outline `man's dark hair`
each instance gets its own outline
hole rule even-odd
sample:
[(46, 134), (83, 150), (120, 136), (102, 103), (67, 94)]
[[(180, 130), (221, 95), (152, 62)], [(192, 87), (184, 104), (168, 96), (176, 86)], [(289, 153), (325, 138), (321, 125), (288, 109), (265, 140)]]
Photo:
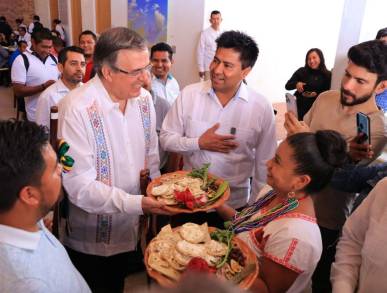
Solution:
[(53, 37), (50, 30), (46, 28), (43, 28), (43, 29), (35, 31), (32, 33), (31, 38), (37, 43), (39, 43), (43, 41), (44, 40), (52, 40), (53, 38)]
[(17, 46), (20, 47), (22, 43), (23, 44), (28, 45), (26, 41), (22, 40), (17, 42)]
[(59, 48), (63, 48), (65, 45), (64, 41), (59, 37), (53, 35), (52, 42), (53, 40), (53, 45), (55, 48), (55, 49)]
[(172, 60), (173, 54), (173, 50), (171, 46), (166, 43), (162, 42), (160, 42), (151, 47), (150, 59), (151, 57), (152, 59), (154, 51), (155, 52), (158, 51), (168, 52), (169, 56), (169, 59)]
[(39, 186), (41, 182), (41, 177), (46, 165), (42, 153), (43, 148), (48, 145), (48, 134), (43, 126), (39, 126), (35, 123), (27, 121), (0, 121), (0, 212), (5, 212), (11, 209), (17, 200), (20, 192), (23, 187), (30, 185)]
[(95, 42), (97, 42), (97, 37), (95, 33), (90, 30), (86, 30), (82, 32), (79, 36), (79, 42), (81, 38), (81, 36), (86, 35), (91, 35)]
[(350, 48), (348, 52), (348, 56), (349, 60), (358, 66), (365, 68), (369, 72), (377, 74), (377, 78), (376, 85), (381, 81), (387, 80), (387, 44), (379, 40), (372, 40), (355, 45)]
[(33, 17), (33, 21), (40, 21), (40, 17), (38, 15), (34, 15)]
[(387, 36), (387, 27), (385, 28), (383, 28), (378, 31), (376, 36), (376, 40), (380, 40), (382, 38)]
[(219, 14), (220, 15), (221, 14), (220, 11), (216, 10), (213, 10), (210, 15), (211, 18), (213, 14), (214, 15), (218, 15)]
[(240, 54), (240, 60), (242, 64), (242, 69), (249, 67), (253, 67), (258, 57), (259, 51), (258, 47), (255, 41), (251, 37), (246, 34), (239, 31), (226, 31), (219, 36), (216, 40), (217, 45), (217, 49), (221, 48), (232, 49)]
[(78, 53), (84, 55), (84, 51), (82, 48), (75, 46), (68, 46), (70, 47), (66, 47), (61, 50), (58, 55), (58, 62), (63, 65), (64, 65), (67, 60), (67, 53), (69, 52), (73, 52)]
[(60, 24), (61, 22), (61, 20), (59, 19), (54, 19), (53, 22), (55, 24)]
[(102, 76), (102, 66), (105, 64), (114, 69), (119, 51), (122, 50), (136, 50), (138, 51), (147, 50), (147, 46), (145, 40), (136, 32), (127, 28), (123, 27), (116, 27), (105, 31), (101, 35), (95, 47), (94, 55), (93, 57), (94, 67), (99, 76)]
[(0, 16), (0, 21), (2, 22), (6, 22), (6, 17), (4, 16)]

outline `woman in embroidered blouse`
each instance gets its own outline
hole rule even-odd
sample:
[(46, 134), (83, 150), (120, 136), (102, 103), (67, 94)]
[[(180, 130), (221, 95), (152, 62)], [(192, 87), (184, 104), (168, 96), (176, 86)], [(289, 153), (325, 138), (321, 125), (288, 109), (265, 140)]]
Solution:
[(230, 220), (229, 227), (255, 251), (260, 263), (259, 275), (251, 290), (258, 292), (301, 292), (308, 286), (314, 270), (321, 256), (322, 246), (320, 232), (316, 222), (314, 209), (311, 195), (321, 190), (330, 180), (334, 169), (342, 165), (347, 161), (346, 144), (340, 134), (334, 131), (326, 130), (313, 133), (300, 133), (290, 136), (280, 144), (273, 159), (267, 162), (267, 183), (273, 188), (254, 203), (238, 213), (233, 209), (225, 204), (216, 210), (225, 219)]
[(302, 120), (304, 115), (307, 113), (320, 93), (330, 89), (331, 83), (331, 72), (326, 68), (324, 56), (321, 50), (317, 48), (311, 48), (307, 53), (305, 59), (305, 65), (294, 72), (294, 73), (285, 86), (286, 90), (291, 90), (296, 89), (295, 95), (297, 99), (298, 119)]

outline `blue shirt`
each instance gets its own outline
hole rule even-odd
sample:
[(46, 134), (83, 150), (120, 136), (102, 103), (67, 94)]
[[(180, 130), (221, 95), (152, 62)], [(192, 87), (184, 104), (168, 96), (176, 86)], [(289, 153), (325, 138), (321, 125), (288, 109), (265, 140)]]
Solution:
[(80, 292), (91, 292), (87, 284), (73, 265), (61, 243), (39, 222), (40, 231), (34, 232), (30, 232), (4, 225), (0, 225), (0, 292), (4, 293), (33, 292), (39, 293)]
[(11, 68), (13, 63), (17, 56), (21, 54), (20, 50), (18, 49), (16, 49), (10, 56), (8, 60), (8, 64), (9, 68)]
[(376, 95), (376, 104), (384, 111), (382, 112), (387, 112), (387, 90), (385, 90), (385, 91), (378, 95)]

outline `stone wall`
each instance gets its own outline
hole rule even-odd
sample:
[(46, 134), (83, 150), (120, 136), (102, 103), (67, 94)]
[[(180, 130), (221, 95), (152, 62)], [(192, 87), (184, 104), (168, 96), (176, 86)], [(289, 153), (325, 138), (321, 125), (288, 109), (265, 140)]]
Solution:
[(35, 10), (34, 7), (34, 0), (0, 0), (0, 15), (5, 16), (8, 22), (14, 30), (16, 27), (15, 19), (22, 17), (24, 18), (24, 23), (28, 26), (32, 19)]

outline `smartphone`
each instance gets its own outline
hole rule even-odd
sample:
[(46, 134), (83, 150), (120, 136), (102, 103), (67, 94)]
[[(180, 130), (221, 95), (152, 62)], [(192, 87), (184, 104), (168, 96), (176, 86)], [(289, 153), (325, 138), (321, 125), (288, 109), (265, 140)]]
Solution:
[(289, 93), (287, 93), (285, 94), (287, 110), (289, 113), (290, 111), (293, 112), (298, 118), (298, 112), (297, 108), (296, 97), (293, 95)]
[(356, 113), (357, 132), (358, 135), (362, 133), (363, 135), (362, 137), (358, 139), (357, 143), (362, 143), (366, 142), (369, 144), (371, 144), (370, 130), (370, 118), (365, 114), (361, 112)]

